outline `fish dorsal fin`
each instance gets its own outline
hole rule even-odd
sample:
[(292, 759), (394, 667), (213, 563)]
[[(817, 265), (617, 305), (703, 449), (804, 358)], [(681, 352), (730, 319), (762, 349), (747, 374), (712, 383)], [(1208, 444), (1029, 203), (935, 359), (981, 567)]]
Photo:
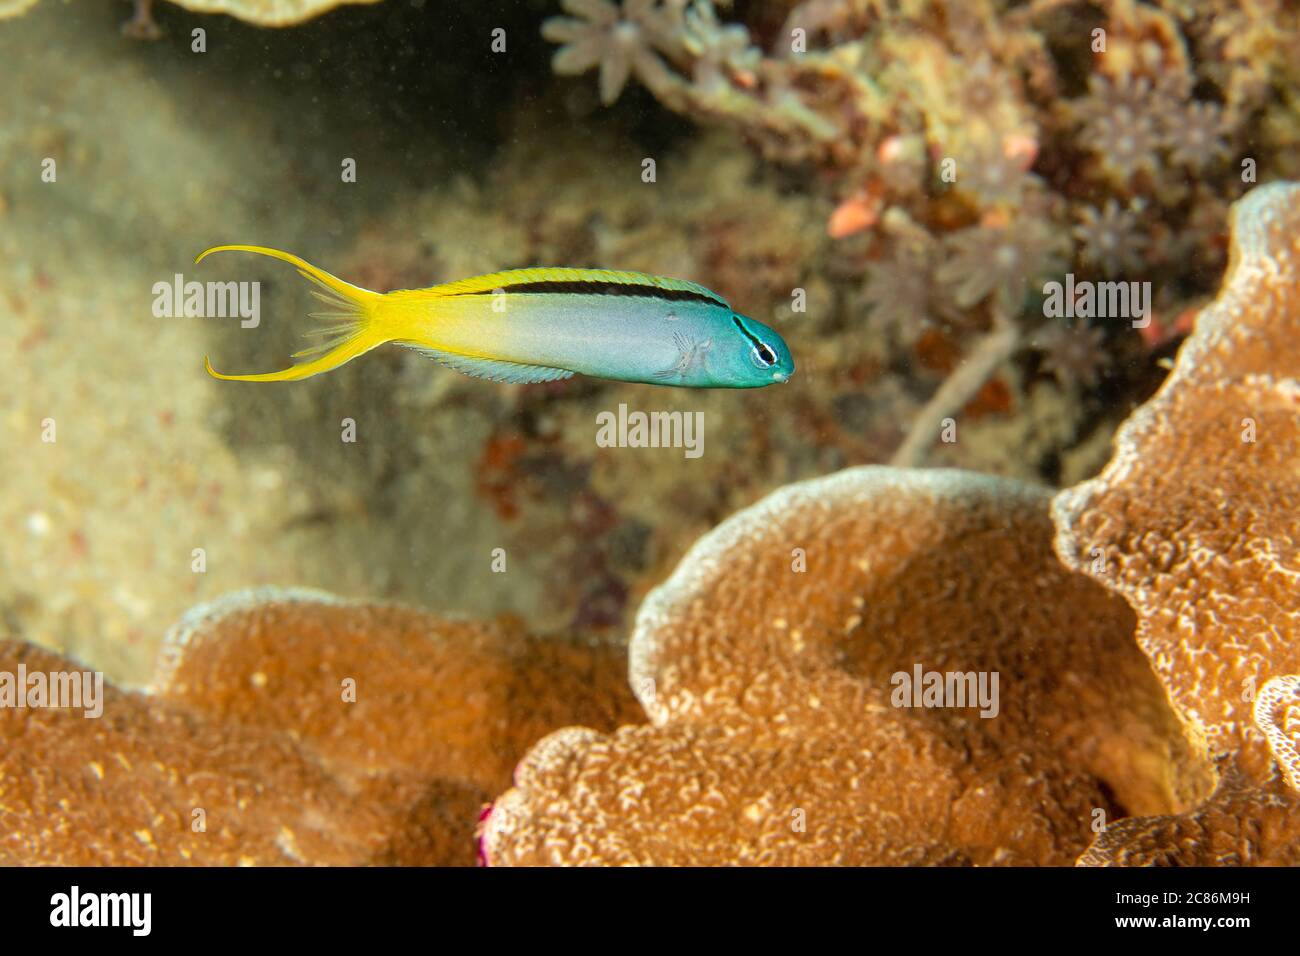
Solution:
[(645, 273), (613, 270), (557, 267), (538, 267), (504, 271), (456, 281), (422, 290), (400, 290), (388, 294), (399, 297), (453, 296), (491, 293), (499, 289), (508, 293), (514, 287), (529, 286), (528, 291), (543, 291), (540, 287), (551, 284), (556, 286), (595, 285), (619, 286), (630, 290), (636, 287), (668, 292), (687, 293), (714, 301), (726, 307), (728, 303), (720, 295), (697, 283)]
[(432, 358), (442, 364), (466, 375), (503, 383), (524, 384), (563, 380), (575, 374), (569, 370), (546, 366), (517, 363), (503, 360), (479, 358), (435, 349), (426, 346), (410, 343), (401, 343)]

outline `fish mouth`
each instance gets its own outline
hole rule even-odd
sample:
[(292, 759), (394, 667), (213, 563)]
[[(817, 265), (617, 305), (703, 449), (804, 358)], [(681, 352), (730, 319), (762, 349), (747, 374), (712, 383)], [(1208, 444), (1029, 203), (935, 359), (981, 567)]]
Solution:
[(789, 376), (787, 373), (779, 371), (774, 371), (772, 374), (772, 379), (774, 382), (783, 383), (788, 381)]

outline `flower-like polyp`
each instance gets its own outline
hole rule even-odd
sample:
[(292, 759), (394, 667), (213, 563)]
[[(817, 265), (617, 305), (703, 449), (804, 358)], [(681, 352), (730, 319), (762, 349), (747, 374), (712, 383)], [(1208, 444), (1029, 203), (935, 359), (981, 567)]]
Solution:
[(1300, 184), (1275, 183), (1255, 188), (1233, 207), (1230, 265), (1218, 298), (1199, 313), (1172, 372), (1157, 394), (1130, 417), (1117, 433), (1115, 457), (1097, 478), (1060, 493), (1052, 506), (1061, 559), (1124, 597), (1137, 613), (1137, 638), (1198, 752), (1214, 762), (1221, 779), (1213, 799), (1182, 818), (1127, 822), (1104, 836), (1082, 862), (1210, 864), (1226, 863), (1300, 863), (1300, 767), (1295, 760), (1300, 708), (1294, 687), (1300, 670), (1300, 291)]
[[(574, 638), (530, 636), (508, 622), (451, 621), (406, 608), (349, 603), (318, 591), (245, 591), (193, 610), (168, 634), (150, 693), (105, 687), (102, 717), (87, 719), (79, 709), (0, 709), (0, 864), (473, 864), (475, 819), (482, 805), (509, 782), (511, 769), (528, 746), (551, 729), (579, 720), (610, 728), (637, 717), (636, 705), (625, 685), (625, 656), (618, 647)], [(30, 645), (0, 641), (0, 671), (50, 672), (81, 670), (81, 665)]]
[[(629, 653), (631, 682), (651, 722), (607, 733), (587, 728), (564, 728), (538, 743), (517, 769), (514, 788), (497, 800), (484, 826), (484, 853), (491, 864), (1072, 864), (1105, 822), (1131, 813), (1169, 813), (1206, 792), (1207, 770), (1192, 755), (1134, 639), (1130, 609), (1086, 577), (1068, 572), (1053, 555), (1048, 490), (972, 473), (864, 467), (789, 486), (729, 519), (696, 544), (669, 580), (650, 595), (638, 615)], [(997, 677), (997, 706), (913, 706), (899, 690), (918, 672)]]

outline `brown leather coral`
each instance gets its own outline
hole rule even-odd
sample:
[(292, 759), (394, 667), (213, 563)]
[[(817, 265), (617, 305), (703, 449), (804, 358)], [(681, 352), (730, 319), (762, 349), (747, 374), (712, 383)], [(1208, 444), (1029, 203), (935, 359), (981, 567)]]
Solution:
[(1277, 183), (1255, 189), (1234, 207), (1230, 266), (1219, 297), (1201, 312), (1170, 376), (1152, 400), (1136, 411), (1117, 433), (1115, 457), (1097, 478), (1060, 493), (1052, 504), (1061, 559), (1125, 597), (1138, 615), (1138, 639), (1198, 751), (1215, 760), (1223, 778), (1213, 798), (1194, 812), (1177, 818), (1126, 821), (1102, 836), (1080, 863), (1178, 862), (1182, 864), (1295, 862), (1300, 849), (1297, 743), (1300, 712), (1295, 690), (1300, 661), (1300, 350), (1300, 185)]
[(1287, 785), (1300, 794), (1300, 675), (1284, 675), (1270, 680), (1261, 689), (1254, 706), (1255, 723), (1263, 735)]
[[(0, 710), (0, 863), (124, 864), (473, 863), (475, 824), (481, 804), (509, 781), (510, 769), (528, 745), (549, 730), (578, 719), (611, 728), (635, 716), (635, 704), (625, 687), (623, 653), (613, 646), (526, 635), (510, 625), (446, 621), (409, 609), (346, 603), (317, 592), (244, 592), (191, 612), (168, 636), (153, 696), (106, 688), (103, 717), (85, 720), (80, 712), (46, 709)], [(0, 642), (0, 670), (61, 671), (81, 669), (70, 661), (16, 642)]]
[(171, 0), (193, 13), (217, 13), (226, 14), (246, 22), (265, 27), (282, 27), (296, 25), (312, 19), (340, 6), (374, 3), (380, 0)]
[[(197, 13), (222, 13), (262, 27), (281, 27), (295, 25), (314, 18), (338, 6), (379, 2), (379, 0), (171, 0), (189, 11)], [(36, 4), (39, 0), (0, 0), (0, 19), (17, 16)]]
[(165, 637), (153, 686), (160, 696), (187, 704), (222, 721), (282, 731), (309, 744), (322, 759), (349, 771), (409, 770), (428, 775), (453, 775), (488, 791), (499, 781), (508, 780), (519, 755), (544, 734), (575, 719), (611, 728), (637, 715), (626, 685), (624, 651), (610, 644), (532, 635), (509, 623), (440, 619), (411, 608), (345, 602), (319, 591), (242, 592), (192, 610)]
[(1062, 492), (1053, 504), (1061, 559), (1123, 595), (1138, 613), (1138, 639), (1168, 689), (1174, 707), (1209, 755), (1237, 754), (1244, 769), (1256, 780), (1268, 776), (1272, 760), (1265, 742), (1252, 730), (1252, 694), (1274, 675), (1300, 672), (1300, 383), (1300, 210), (1300, 185), (1274, 184), (1255, 189), (1234, 207), (1231, 266), (1218, 299), (1202, 311), (1173, 371), (1156, 396), (1132, 415), (1116, 435), (1114, 459), (1097, 478)]
[[(103, 717), (87, 720), (79, 711), (44, 709), (0, 711), (0, 864), (119, 864), (357, 863), (378, 852), (394, 821), (374, 803), (334, 778), (284, 735), (212, 723), (188, 710), (106, 686)], [(0, 643), (0, 670), (48, 673), (81, 669), (73, 661), (23, 643)]]
[(1210, 799), (1194, 810), (1185, 814), (1125, 819), (1110, 826), (1079, 859), (1079, 866), (1300, 866), (1300, 803), (1274, 786), (1262, 788), (1246, 783), (1234, 772), (1226, 775)]
[(1195, 810), (1178, 815), (1125, 819), (1108, 828), (1080, 858), (1079, 866), (1175, 865), (1180, 866), (1260, 865), (1273, 866), (1300, 866), (1300, 757), (1296, 754), (1300, 737), (1300, 676), (1286, 675), (1269, 681), (1261, 690), (1254, 705), (1255, 724), (1264, 737), (1283, 774), (1260, 785), (1245, 779), (1237, 768), (1228, 763), (1214, 795)]
[[(1098, 820), (1180, 804), (1203, 783), (1145, 661), (1132, 643), (1132, 617), (1124, 605), (1055, 561), (1045, 490), (969, 473), (869, 467), (789, 486), (728, 520), (696, 545), (667, 583), (650, 595), (639, 615), (630, 651), (632, 684), (653, 723), (608, 735), (577, 727), (556, 732), (533, 749), (517, 771), (515, 787), (496, 802), (485, 825), (484, 852), (493, 864), (604, 863), (689, 864), (1071, 863), (1088, 844)], [(906, 708), (895, 692), (918, 671), (998, 676), (997, 708)]]
[(0, 0), (0, 19), (11, 17), (15, 17), (34, 6), (38, 0)]

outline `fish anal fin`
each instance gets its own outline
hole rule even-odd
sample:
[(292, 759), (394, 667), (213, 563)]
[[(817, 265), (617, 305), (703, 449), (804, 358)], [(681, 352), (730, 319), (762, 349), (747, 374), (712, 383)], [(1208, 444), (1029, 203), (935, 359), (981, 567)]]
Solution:
[(504, 360), (480, 358), (440, 350), (412, 343), (401, 343), (428, 356), (443, 365), (467, 375), (501, 383), (527, 384), (562, 380), (573, 376), (573, 371), (548, 366), (524, 364)]

